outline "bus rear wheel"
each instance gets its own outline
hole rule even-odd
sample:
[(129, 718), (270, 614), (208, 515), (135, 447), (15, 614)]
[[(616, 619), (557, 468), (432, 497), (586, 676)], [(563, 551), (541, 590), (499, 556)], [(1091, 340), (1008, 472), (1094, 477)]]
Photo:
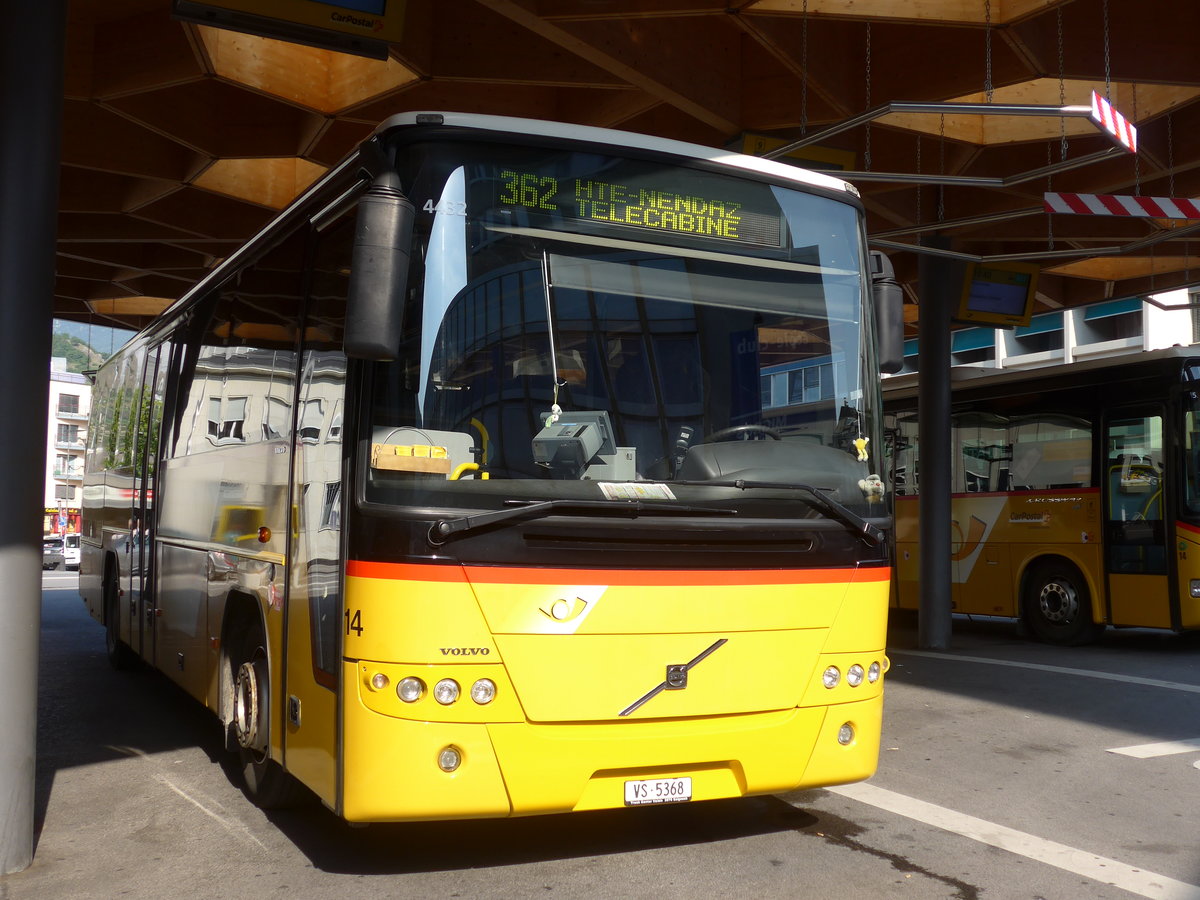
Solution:
[(256, 805), (264, 809), (280, 809), (295, 805), (300, 797), (299, 784), (269, 755), (270, 690), (269, 668), (261, 634), (254, 633), (245, 641), (242, 651), (233, 662), (233, 724), (245, 792)]
[(1023, 616), (1031, 632), (1041, 641), (1061, 645), (1072, 646), (1084, 644), (1094, 640), (1102, 633), (1104, 626), (1095, 624), (1092, 619), (1090, 594), (1083, 576), (1076, 567), (1064, 561), (1050, 560), (1036, 565), (1027, 576), (1022, 597)]

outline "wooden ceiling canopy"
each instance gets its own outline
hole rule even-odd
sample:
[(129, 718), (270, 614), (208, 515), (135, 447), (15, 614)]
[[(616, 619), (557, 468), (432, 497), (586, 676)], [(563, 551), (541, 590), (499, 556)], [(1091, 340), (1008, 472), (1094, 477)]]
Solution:
[[(1185, 0), (1151, 4), (1095, 0), (408, 0), (403, 39), (383, 62), (171, 20), (169, 0), (78, 0), (69, 5), (55, 316), (135, 329), (181, 294), (389, 115), (409, 109), (440, 109), (542, 118), (632, 130), (711, 145), (767, 152), (891, 102), (1087, 105), (1093, 89), (1108, 99), (1139, 128), (1139, 154), (1112, 153), (1095, 163), (1024, 181), (1014, 177), (1098, 153), (1114, 144), (1086, 119), (894, 113), (839, 133), (795, 156), (874, 176), (856, 182), (867, 204), (869, 234), (894, 248), (936, 231), (951, 238), (954, 250), (978, 256), (1029, 255), (1044, 266), (1038, 295), (1044, 309), (1159, 291), (1200, 280), (1200, 228), (1195, 221), (1046, 214), (1043, 191), (1194, 198), (1200, 189), (1200, 75), (1192, 47), (1200, 26), (1200, 4)], [(893, 248), (889, 252), (914, 304), (917, 254)], [(930, 183), (944, 176), (1011, 179), (1005, 187)]]

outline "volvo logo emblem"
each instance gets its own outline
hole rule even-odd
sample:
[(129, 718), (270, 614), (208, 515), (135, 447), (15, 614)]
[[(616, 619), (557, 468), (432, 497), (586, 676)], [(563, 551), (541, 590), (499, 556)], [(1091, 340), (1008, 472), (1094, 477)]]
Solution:
[(667, 690), (679, 690), (687, 687), (688, 665), (668, 665), (666, 672), (666, 677), (665, 681)]
[(726, 643), (728, 639), (722, 637), (686, 664), (669, 664), (666, 668), (666, 677), (662, 682), (619, 713), (619, 717), (625, 717), (631, 714), (643, 705), (665, 690), (681, 690), (687, 687), (689, 670), (698, 664)]

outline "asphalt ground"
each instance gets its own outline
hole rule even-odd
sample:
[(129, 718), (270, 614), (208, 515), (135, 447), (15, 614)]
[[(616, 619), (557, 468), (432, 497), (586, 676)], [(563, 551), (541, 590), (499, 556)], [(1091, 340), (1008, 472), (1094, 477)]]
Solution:
[(956, 620), (952, 650), (934, 654), (917, 651), (914, 620), (896, 618), (890, 630), (883, 747), (878, 775), (862, 785), (735, 801), (512, 820), (348, 827), (318, 805), (284, 813), (264, 814), (243, 797), (212, 717), (156, 672), (112, 672), (104, 658), (103, 631), (84, 611), (70, 574), (48, 572), (44, 579), (34, 862), (27, 870), (0, 878), (0, 900), (112, 897), (554, 897), (739, 898), (743, 897), (1080, 898), (1156, 897), (1200, 900), (1200, 637), (1141, 631), (1111, 632), (1093, 646), (1063, 649), (1026, 642), (1009, 622)]

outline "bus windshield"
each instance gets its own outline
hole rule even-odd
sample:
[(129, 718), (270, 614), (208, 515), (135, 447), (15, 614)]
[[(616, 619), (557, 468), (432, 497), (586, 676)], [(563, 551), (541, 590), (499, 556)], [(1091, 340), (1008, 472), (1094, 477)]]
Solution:
[[(367, 500), (396, 505), (489, 509), (514, 501), (619, 499), (730, 503), (706, 484), (735, 481), (812, 486), (865, 515), (874, 496), (859, 484), (873, 475), (878, 381), (864, 321), (864, 267), (859, 213), (854, 206), (820, 194), (702, 169), (581, 152), (448, 142), (400, 148), (397, 165), (417, 211), (417, 242), (400, 360), (375, 366), (371, 379)], [(774, 491), (771, 515), (792, 515), (811, 506), (800, 492)]]

